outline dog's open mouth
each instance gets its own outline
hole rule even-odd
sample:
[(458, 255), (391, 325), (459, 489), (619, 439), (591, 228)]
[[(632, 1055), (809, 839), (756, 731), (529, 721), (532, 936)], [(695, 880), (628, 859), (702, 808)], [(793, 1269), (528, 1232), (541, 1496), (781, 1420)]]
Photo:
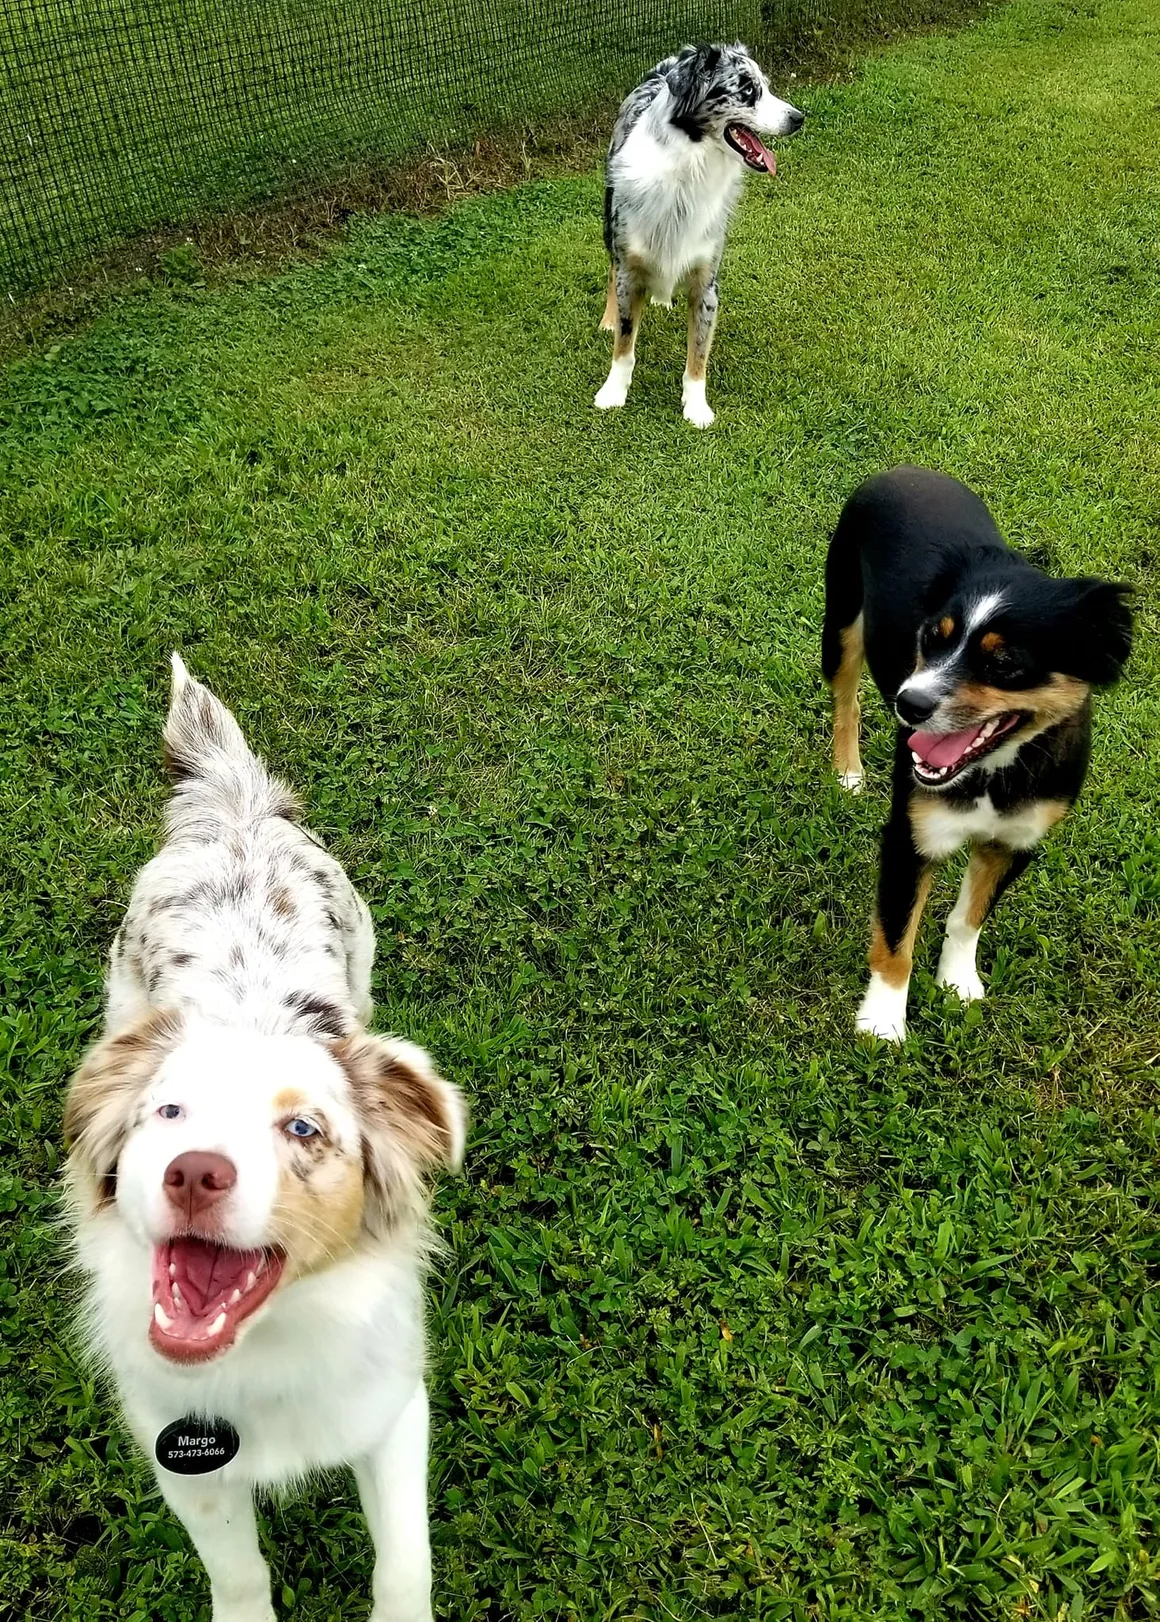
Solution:
[(149, 1334), (154, 1349), (173, 1362), (190, 1362), (214, 1357), (232, 1345), (241, 1324), (267, 1299), (281, 1278), (285, 1258), (279, 1251), (232, 1249), (189, 1235), (157, 1244), (153, 1258), (153, 1308)]
[(776, 159), (774, 154), (768, 150), (754, 132), (742, 124), (730, 123), (724, 129), (724, 138), (727, 144), (742, 157), (747, 166), (758, 172), (766, 171), (771, 175), (776, 175)]
[(1009, 712), (968, 729), (950, 733), (915, 731), (908, 739), (914, 776), (920, 784), (943, 785), (994, 750), (1000, 742), (1023, 722), (1026, 716), (1021, 712)]

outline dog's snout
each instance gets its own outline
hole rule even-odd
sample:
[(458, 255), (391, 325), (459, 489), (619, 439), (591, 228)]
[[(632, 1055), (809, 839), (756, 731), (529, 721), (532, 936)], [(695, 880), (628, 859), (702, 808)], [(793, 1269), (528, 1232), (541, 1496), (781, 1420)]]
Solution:
[(796, 108), (790, 107), (787, 112), (788, 134), (796, 133), (801, 127), (805, 119), (805, 114)]
[(928, 719), (937, 707), (938, 699), (922, 693), (908, 694), (903, 689), (897, 696), (895, 702), (896, 715), (905, 723), (919, 725)]
[(223, 1154), (199, 1151), (188, 1151), (176, 1157), (166, 1169), (163, 1180), (165, 1195), (174, 1208), (189, 1221), (195, 1219), (218, 1201), (236, 1185), (237, 1171), (234, 1163)]

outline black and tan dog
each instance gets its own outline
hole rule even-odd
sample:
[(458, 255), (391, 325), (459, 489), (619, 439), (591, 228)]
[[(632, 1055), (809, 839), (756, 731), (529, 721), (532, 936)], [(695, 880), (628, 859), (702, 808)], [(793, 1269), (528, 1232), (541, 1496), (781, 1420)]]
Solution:
[(898, 718), (891, 813), (883, 833), (868, 987), (856, 1017), (858, 1030), (901, 1041), (914, 943), (934, 864), (971, 842), (970, 862), (946, 931), (937, 978), (967, 1001), (984, 996), (975, 961), (980, 928), (1002, 892), (1029, 862), (1033, 847), (1075, 802), (1089, 765), (1092, 688), (1117, 679), (1130, 650), (1131, 624), (1126, 587), (1094, 578), (1052, 579), (1006, 545), (984, 503), (957, 480), (919, 467), (901, 467), (867, 480), (849, 497), (829, 546), (822, 667), (833, 692), (833, 764), (845, 788), (861, 789), (858, 690), (863, 661)]

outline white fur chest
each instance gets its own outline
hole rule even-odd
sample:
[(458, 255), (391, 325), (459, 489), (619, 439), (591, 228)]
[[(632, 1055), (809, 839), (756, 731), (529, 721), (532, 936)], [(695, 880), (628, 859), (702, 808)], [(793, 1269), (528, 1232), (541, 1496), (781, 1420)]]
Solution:
[(230, 1421), (241, 1438), (238, 1456), (218, 1476), (265, 1486), (283, 1485), (367, 1455), (390, 1430), (423, 1376), (424, 1344), (419, 1268), (409, 1248), (366, 1253), (286, 1286), (227, 1353), (206, 1363), (181, 1365), (168, 1362), (151, 1349), (147, 1334), (151, 1304), (148, 1255), (118, 1222), (99, 1219), (81, 1238), (82, 1264), (92, 1270), (88, 1321), (102, 1360), (112, 1371), (124, 1414), (140, 1446), (151, 1459), (156, 1436), (169, 1422), (192, 1414)]
[(951, 855), (969, 840), (980, 843), (996, 842), (1015, 850), (1029, 849), (1040, 841), (1059, 816), (1059, 806), (1053, 802), (1031, 802), (1005, 814), (997, 811), (988, 795), (984, 794), (967, 806), (923, 802), (913, 819), (915, 838), (919, 848), (929, 859), (938, 860)]
[(609, 177), (616, 190), (618, 216), (627, 253), (648, 267), (652, 296), (667, 302), (677, 284), (697, 265), (716, 264), (722, 249), (729, 218), (745, 175), (738, 161), (716, 141), (707, 139), (695, 144), (682, 140), (679, 147), (666, 137), (659, 137), (644, 119), (631, 132), (616, 158)]

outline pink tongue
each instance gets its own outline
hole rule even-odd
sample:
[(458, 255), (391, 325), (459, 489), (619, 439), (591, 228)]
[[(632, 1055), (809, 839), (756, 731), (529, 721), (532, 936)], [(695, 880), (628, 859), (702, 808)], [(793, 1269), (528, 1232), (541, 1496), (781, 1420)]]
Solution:
[(908, 742), (910, 749), (917, 752), (926, 764), (935, 767), (951, 766), (959, 761), (977, 740), (984, 727), (980, 725), (963, 731), (947, 734), (940, 734), (918, 731), (910, 735)]
[(748, 159), (758, 159), (772, 176), (776, 174), (776, 159), (774, 154), (768, 150), (753, 131), (744, 126), (730, 125), (729, 130), (733, 139), (744, 149)]

